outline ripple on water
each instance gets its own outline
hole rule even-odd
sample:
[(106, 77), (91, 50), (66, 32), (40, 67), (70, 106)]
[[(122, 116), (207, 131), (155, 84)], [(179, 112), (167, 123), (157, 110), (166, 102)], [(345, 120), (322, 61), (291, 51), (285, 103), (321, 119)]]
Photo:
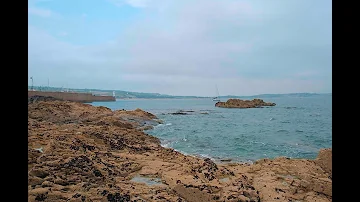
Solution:
[[(277, 103), (275, 107), (267, 108), (243, 110), (219, 108), (214, 107), (214, 102), (210, 99), (196, 99), (188, 100), (184, 99), (164, 100), (121, 100), (114, 103), (93, 103), (104, 106), (111, 104), (113, 108), (124, 109), (130, 110), (138, 108), (151, 112), (157, 112), (160, 118), (165, 124), (159, 125), (152, 130), (145, 132), (160, 138), (163, 146), (170, 147), (183, 153), (194, 155), (198, 155), (202, 154), (211, 157), (229, 158), (234, 160), (243, 162), (249, 160), (253, 161), (263, 157), (271, 158), (282, 156), (286, 156), (294, 158), (315, 158), (319, 149), (325, 147), (332, 147), (332, 103), (331, 96), (316, 96), (299, 99), (298, 97), (272, 97), (264, 98), (264, 101)], [(193, 109), (192, 116), (174, 115), (168, 114), (185, 109)], [(201, 114), (201, 112), (208, 112), (208, 115)]]

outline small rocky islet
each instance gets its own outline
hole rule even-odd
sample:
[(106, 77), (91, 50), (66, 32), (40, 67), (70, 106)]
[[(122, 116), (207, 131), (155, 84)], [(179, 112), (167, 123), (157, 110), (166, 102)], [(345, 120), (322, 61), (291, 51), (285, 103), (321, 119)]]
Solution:
[[(158, 138), (148, 135), (142, 131), (161, 121), (154, 115), (139, 109), (131, 111), (123, 110), (117, 110), (113, 111), (105, 107), (95, 107), (88, 104), (37, 98), (28, 103), (28, 201), (107, 201), (111, 202), (124, 201), (186, 201), (190, 202), (203, 201), (332, 201), (332, 149), (322, 149), (316, 159), (293, 159), (282, 157), (271, 159), (261, 159), (252, 164), (227, 162), (217, 164), (210, 159), (206, 159), (184, 155), (172, 149), (162, 147)], [(148, 185), (145, 180), (135, 180), (145, 178), (157, 182)]]
[(267, 106), (274, 106), (277, 104), (269, 102), (265, 102), (261, 99), (246, 100), (236, 99), (229, 99), (225, 102), (218, 102), (214, 105), (217, 107), (226, 108), (261, 108)]

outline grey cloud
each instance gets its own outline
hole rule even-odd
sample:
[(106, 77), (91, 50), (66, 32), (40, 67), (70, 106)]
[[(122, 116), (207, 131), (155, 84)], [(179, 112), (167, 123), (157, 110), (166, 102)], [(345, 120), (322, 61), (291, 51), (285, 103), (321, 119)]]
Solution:
[[(75, 79), (79, 82), (70, 81), (76, 86), (101, 87), (111, 89), (118, 88), (123, 89), (172, 94), (195, 95), (213, 95), (215, 82), (221, 87), (223, 94), (240, 94), (300, 92), (310, 91), (327, 92), (331, 91), (331, 58), (331, 5), (325, 8), (320, 6), (326, 1), (288, 1), (233, 1), (229, 0), (219, 1), (149, 1), (146, 8), (142, 8), (148, 18), (139, 21), (128, 27), (112, 42), (99, 45), (78, 46), (61, 42), (29, 25), (29, 71), (36, 73), (47, 66), (53, 66), (52, 70), (44, 71), (57, 77), (64, 76), (68, 80)], [(317, 74), (309, 74), (310, 70)]]

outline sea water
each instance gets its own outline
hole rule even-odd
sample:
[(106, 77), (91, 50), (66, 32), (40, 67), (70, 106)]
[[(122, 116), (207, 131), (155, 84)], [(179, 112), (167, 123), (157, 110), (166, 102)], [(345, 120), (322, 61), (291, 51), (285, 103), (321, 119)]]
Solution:
[[(173, 148), (185, 154), (205, 157), (209, 157), (215, 160), (228, 159), (235, 161), (254, 161), (263, 158), (272, 158), (282, 156), (293, 158), (302, 158), (315, 159), (320, 148), (332, 148), (332, 95), (318, 95), (299, 97), (290, 96), (286, 97), (276, 97), (262, 98), (266, 102), (275, 102), (276, 106), (271, 107), (246, 109), (226, 108), (215, 107), (215, 102), (209, 99), (120, 99), (115, 102), (94, 102), (94, 106), (105, 106), (114, 110), (121, 109), (132, 110), (139, 108), (154, 114), (165, 122), (145, 132), (159, 138), (163, 146)], [(171, 114), (182, 110), (184, 114)]]

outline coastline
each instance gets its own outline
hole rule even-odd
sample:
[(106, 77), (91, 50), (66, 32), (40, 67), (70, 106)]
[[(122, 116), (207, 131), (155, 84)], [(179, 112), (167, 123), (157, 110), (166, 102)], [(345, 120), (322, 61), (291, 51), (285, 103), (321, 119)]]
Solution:
[[(133, 111), (119, 110), (113, 111), (105, 107), (97, 107), (87, 104), (62, 101), (41, 101), (28, 104), (28, 127), (29, 201), (41, 200), (47, 201), (168, 201), (274, 201), (302, 200), (307, 201), (332, 201), (332, 188), (331, 149), (321, 150), (317, 159), (291, 159), (284, 157), (272, 159), (262, 159), (251, 164), (247, 163), (231, 162), (214, 163), (211, 159), (185, 155), (173, 149), (162, 147), (159, 139), (143, 132), (144, 128), (153, 126), (142, 123), (148, 121), (160, 122), (155, 115), (138, 109)], [(158, 184), (152, 185), (136, 182), (138, 178), (158, 180)]]
[(116, 98), (116, 102), (118, 100), (211, 100), (211, 98), (179, 98), (175, 97), (177, 98)]

